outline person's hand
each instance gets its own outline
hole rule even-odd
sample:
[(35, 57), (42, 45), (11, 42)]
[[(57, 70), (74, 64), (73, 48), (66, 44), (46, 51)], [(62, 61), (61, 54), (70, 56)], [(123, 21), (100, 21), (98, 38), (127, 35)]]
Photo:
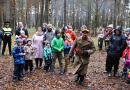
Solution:
[(70, 60), (72, 57), (73, 56), (69, 56)]
[(61, 49), (60, 49), (57, 51), (61, 52)]
[(25, 41), (25, 38), (23, 38), (23, 41)]
[(11, 34), (7, 34), (5, 35), (9, 37), (10, 35)]
[(29, 53), (29, 51), (26, 52)]
[(31, 53), (33, 53), (33, 50), (31, 50)]
[(52, 60), (52, 57), (51, 58)]

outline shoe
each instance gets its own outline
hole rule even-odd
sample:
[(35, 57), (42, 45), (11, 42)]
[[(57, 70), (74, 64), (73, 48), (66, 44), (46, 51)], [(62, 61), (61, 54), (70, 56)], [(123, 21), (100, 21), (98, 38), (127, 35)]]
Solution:
[(39, 66), (39, 70), (40, 69), (43, 67)]
[(118, 77), (117, 72), (114, 72), (114, 76), (117, 77)]
[(52, 71), (53, 74), (57, 74), (56, 71)]
[(60, 74), (63, 74), (63, 71), (60, 71)]
[(25, 71), (25, 74), (28, 74), (28, 71)]
[(111, 77), (111, 72), (109, 72), (108, 76)]
[(84, 76), (80, 76), (80, 80), (79, 84), (82, 85), (84, 85)]
[(75, 79), (76, 83), (79, 79), (79, 75), (77, 75)]
[(20, 81), (23, 81), (23, 79), (21, 78), (17, 79)]
[(67, 71), (64, 73), (67, 75), (69, 75), (69, 72)]
[(38, 69), (38, 66), (36, 66), (35, 69)]
[(16, 82), (16, 79), (13, 79), (13, 82)]
[(30, 71), (30, 73), (33, 73), (33, 71)]
[(105, 70), (104, 72), (103, 70), (103, 73), (107, 73), (109, 72)]

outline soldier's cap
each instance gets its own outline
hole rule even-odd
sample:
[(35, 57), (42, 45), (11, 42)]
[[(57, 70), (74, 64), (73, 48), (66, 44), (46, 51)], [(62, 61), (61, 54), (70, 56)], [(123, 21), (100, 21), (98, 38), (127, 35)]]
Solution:
[(8, 25), (10, 23), (8, 22), (4, 22), (5, 25)]
[(87, 35), (89, 32), (89, 30), (85, 29), (83, 30), (82, 31), (83, 35)]

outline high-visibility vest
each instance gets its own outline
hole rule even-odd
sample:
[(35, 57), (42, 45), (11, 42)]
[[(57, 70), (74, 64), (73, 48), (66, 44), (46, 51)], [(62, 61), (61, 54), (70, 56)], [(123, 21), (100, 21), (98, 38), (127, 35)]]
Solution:
[(6, 27), (3, 28), (4, 32), (4, 36), (6, 34), (11, 34), (12, 36), (12, 34), (11, 30), (12, 32), (11, 28), (4, 28)]

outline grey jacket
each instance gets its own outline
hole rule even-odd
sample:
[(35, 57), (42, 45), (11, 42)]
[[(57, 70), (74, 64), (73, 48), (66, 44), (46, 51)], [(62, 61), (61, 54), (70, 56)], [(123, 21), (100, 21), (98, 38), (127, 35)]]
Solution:
[(55, 35), (55, 32), (53, 30), (50, 32), (46, 31), (44, 34), (43, 42), (44, 46), (46, 41), (51, 44), (51, 42), (53, 39)]

